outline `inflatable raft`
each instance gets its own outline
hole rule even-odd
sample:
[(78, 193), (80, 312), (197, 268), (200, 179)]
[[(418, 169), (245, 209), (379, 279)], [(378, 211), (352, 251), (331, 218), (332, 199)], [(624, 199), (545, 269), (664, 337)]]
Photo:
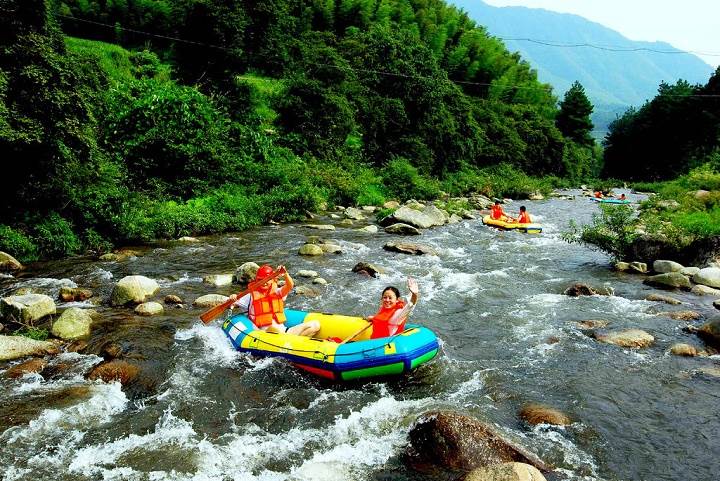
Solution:
[(596, 202), (600, 203), (617, 204), (630, 204), (630, 201), (626, 199), (626, 200), (617, 199), (611, 198), (598, 198), (592, 197), (591, 199)]
[(331, 338), (344, 339), (366, 326), (368, 322), (358, 317), (286, 309), (286, 326), (291, 327), (306, 321), (318, 321), (322, 327), (315, 338), (286, 334), (270, 333), (257, 329), (243, 313), (225, 319), (222, 328), (237, 350), (260, 356), (280, 357), (288, 360), (300, 368), (321, 377), (334, 380), (349, 380), (406, 373), (437, 356), (439, 346), (437, 338), (431, 330), (417, 325), (406, 325), (405, 331), (386, 338), (370, 339), (371, 328), (364, 331), (349, 342), (342, 344), (326, 339)]
[(526, 233), (542, 233), (542, 226), (535, 223), (527, 223), (507, 222), (503, 220), (492, 219), (489, 215), (485, 215), (482, 219), (483, 224), (506, 230), (515, 230)]

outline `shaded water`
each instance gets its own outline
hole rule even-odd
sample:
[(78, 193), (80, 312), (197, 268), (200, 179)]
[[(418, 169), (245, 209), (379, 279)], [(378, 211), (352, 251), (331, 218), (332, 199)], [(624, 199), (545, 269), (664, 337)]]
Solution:
[[(166, 307), (164, 315), (141, 319), (129, 309), (98, 308), (102, 319), (95, 325), (88, 352), (99, 352), (112, 340), (143, 367), (143, 384), (129, 387), (85, 381), (82, 374), (102, 359), (95, 355), (66, 353), (52, 359), (45, 376), (29, 375), (17, 381), (0, 377), (3, 419), (0, 423), (0, 469), (8, 480), (52, 479), (57, 480), (422, 480), (439, 478), (409, 470), (400, 460), (408, 429), (419, 414), (431, 409), (455, 409), (495, 425), (503, 433), (559, 469), (550, 479), (601, 480), (713, 480), (720, 465), (720, 448), (713, 437), (720, 427), (717, 411), (720, 381), (697, 374), (697, 369), (717, 363), (717, 359), (672, 357), (666, 353), (673, 342), (700, 343), (681, 329), (686, 323), (654, 315), (661, 311), (692, 308), (710, 317), (713, 311), (709, 300), (689, 294), (673, 294), (692, 306), (667, 306), (642, 300), (651, 290), (636, 276), (609, 271), (606, 256), (559, 239), (570, 218), (587, 223), (597, 206), (581, 198), (527, 202), (529, 212), (545, 227), (541, 236), (495, 231), (476, 220), (429, 230), (411, 241), (431, 245), (440, 255), (418, 257), (385, 252), (381, 245), (397, 237), (382, 233), (372, 235), (345, 228), (327, 233), (296, 225), (268, 226), (242, 233), (204, 238), (197, 244), (169, 243), (142, 249), (141, 255), (123, 262), (101, 262), (81, 259), (33, 265), (17, 279), (3, 279), (1, 295), (23, 286), (38, 287), (55, 296), (62, 282), (91, 288), (106, 301), (114, 283), (125, 275), (141, 274), (158, 280), (162, 288), (156, 298), (175, 293), (188, 303), (207, 292), (230, 293), (238, 287), (212, 288), (202, 283), (203, 275), (231, 272), (244, 261), (287, 265), (291, 273), (312, 268), (331, 283), (315, 299), (290, 294), (288, 308), (363, 315), (374, 313), (382, 288), (393, 283), (406, 295), (405, 276), (417, 277), (422, 291), (413, 319), (438, 333), (443, 351), (436, 360), (399, 379), (341, 385), (321, 381), (277, 359), (259, 359), (236, 353), (216, 323), (206, 327), (197, 319), (202, 309)], [(598, 343), (575, 328), (575, 320), (606, 319), (612, 328), (637, 327), (655, 335), (655, 346), (640, 351)], [(523, 425), (516, 413), (526, 402), (544, 402), (567, 412), (577, 422), (565, 428)], [(319, 258), (302, 258), (296, 253), (308, 234), (338, 240), (344, 254)], [(616, 296), (572, 298), (562, 295), (564, 288), (577, 281), (614, 287)], [(374, 262), (388, 271), (379, 279), (370, 279), (350, 272), (358, 261)], [(298, 285), (309, 281), (295, 276)], [(505, 210), (517, 211), (518, 203)]]

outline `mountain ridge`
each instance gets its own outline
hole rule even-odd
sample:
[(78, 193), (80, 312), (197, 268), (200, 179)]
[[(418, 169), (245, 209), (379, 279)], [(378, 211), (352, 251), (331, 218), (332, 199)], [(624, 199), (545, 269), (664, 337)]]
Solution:
[[(576, 79), (581, 83), (594, 106), (593, 121), (596, 126), (596, 136), (605, 132), (610, 121), (632, 106), (637, 107), (654, 97), (661, 82), (673, 84), (682, 78), (693, 84), (706, 82), (715, 69), (696, 56), (678, 49), (663, 41), (650, 42), (630, 40), (615, 30), (575, 14), (561, 13), (539, 8), (517, 7), (495, 7), (476, 0), (451, 0), (452, 4), (466, 12), (470, 18), (486, 28), (488, 33), (502, 40), (510, 51), (516, 51), (537, 71), (539, 80), (551, 84), (560, 99)], [(678, 53), (659, 53), (668, 51)]]

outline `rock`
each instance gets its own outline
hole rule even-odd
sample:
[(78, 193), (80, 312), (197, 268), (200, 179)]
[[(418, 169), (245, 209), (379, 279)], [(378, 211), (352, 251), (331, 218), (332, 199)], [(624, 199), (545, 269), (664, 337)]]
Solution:
[(658, 273), (681, 272), (684, 266), (676, 262), (668, 260), (655, 260), (653, 264), (653, 271)]
[(57, 320), (52, 324), (51, 333), (56, 337), (67, 340), (73, 340), (90, 335), (91, 326), (93, 321), (91, 315), (95, 311), (73, 307), (65, 310)]
[(21, 270), (25, 267), (12, 256), (4, 252), (0, 251), (0, 272), (13, 272)]
[(143, 316), (151, 316), (155, 315), (160, 314), (164, 311), (162, 304), (155, 302), (147, 302), (137, 306), (134, 311), (137, 314)]
[(365, 217), (359, 209), (353, 207), (349, 207), (345, 209), (344, 214), (348, 219), (357, 220), (363, 220), (366, 218)]
[(370, 225), (357, 229), (356, 230), (356, 231), (361, 232), (374, 234), (378, 232), (378, 227), (375, 225)]
[(344, 227), (350, 227), (354, 225), (354, 221), (346, 218), (342, 220), (337, 224)]
[(707, 268), (700, 269), (698, 273), (694, 275), (692, 279), (695, 283), (715, 288), (720, 288), (720, 268), (714, 267), (705, 267)]
[(80, 302), (88, 299), (93, 296), (93, 292), (89, 289), (66, 287), (64, 286), (60, 288), (59, 298), (65, 302)]
[(470, 471), (463, 479), (463, 481), (546, 481), (546, 479), (538, 469), (528, 464), (522, 463), (512, 462), (483, 467)]
[(352, 272), (359, 273), (364, 273), (374, 278), (378, 277), (378, 275), (384, 273), (384, 269), (378, 267), (373, 264), (363, 262), (359, 262), (352, 268)]
[(342, 250), (341, 246), (335, 244), (327, 243), (323, 243), (319, 245), (323, 253), (332, 254), (342, 254)]
[(208, 294), (202, 296), (198, 298), (193, 302), (193, 306), (198, 307), (205, 307), (207, 308), (216, 306), (225, 302), (228, 300), (227, 296), (216, 294)]
[(332, 213), (328, 215), (331, 219), (338, 220), (342, 218), (338, 215), (334, 213)]
[(535, 193), (531, 193), (528, 197), (529, 200), (544, 200), (545, 197), (539, 192), (533, 192)]
[(463, 219), (472, 220), (476, 219), (476, 216), (472, 214), (469, 210), (463, 209), (460, 213), (460, 214)]
[(715, 365), (711, 366), (704, 366), (698, 369), (698, 373), (704, 374), (712, 377), (719, 378), (720, 378), (720, 367)]
[(390, 234), (407, 235), (421, 235), (421, 232), (417, 228), (412, 226), (408, 224), (400, 223), (395, 223), (384, 228), (385, 232)]
[(703, 285), (695, 285), (691, 290), (691, 292), (697, 295), (705, 295), (720, 296), (720, 289), (716, 289)]
[(662, 302), (673, 305), (677, 305), (682, 304), (682, 302), (672, 297), (653, 293), (647, 296), (645, 300), (658, 302)]
[(16, 296), (10, 296), (0, 299), (0, 317), (7, 320), (16, 320), (28, 324), (32, 324), (46, 316), (51, 315), (56, 313), (56, 307), (52, 298), (43, 294), (27, 294)]
[(314, 278), (312, 282), (314, 284), (322, 285), (326, 285), (329, 283), (325, 279), (321, 277), (316, 277), (318, 278)]
[(400, 242), (387, 242), (383, 247), (383, 249), (394, 252), (398, 252), (407, 254), (418, 255), (437, 255), (437, 252), (433, 249), (431, 247), (419, 244), (408, 243)]
[(434, 219), (422, 212), (405, 205), (396, 210), (391, 216), (388, 216), (392, 222), (396, 223), (397, 222), (408, 224), (418, 228), (426, 229), (438, 224), (435, 223), (436, 219)]
[(44, 370), (48, 363), (48, 362), (40, 358), (34, 358), (11, 367), (4, 373), (7, 378), (15, 379), (21, 377), (25, 374), (32, 373), (40, 373)]
[(665, 288), (680, 288), (690, 290), (692, 286), (688, 278), (679, 272), (670, 272), (668, 273), (660, 274), (648, 277), (642, 282), (645, 284)]
[(167, 304), (182, 304), (182, 300), (179, 296), (170, 294), (165, 296), (164, 301)]
[(296, 273), (296, 277), (313, 278), (317, 277), (319, 276), (318, 272), (311, 270), (301, 270)]
[(147, 297), (155, 294), (159, 289), (159, 284), (154, 280), (141, 275), (126, 276), (116, 284), (111, 295), (111, 304), (114, 306), (123, 306), (131, 303), (138, 304), (143, 303)]
[(542, 424), (561, 425), (568, 425), (572, 423), (569, 416), (554, 408), (540, 404), (532, 403), (523, 406), (519, 414), (522, 419), (532, 425)]
[(109, 262), (113, 261), (117, 261), (120, 260), (120, 256), (114, 253), (106, 253), (97, 258), (101, 261)]
[(256, 275), (259, 268), (259, 265), (254, 262), (245, 262), (237, 268), (233, 276), (233, 282), (238, 284), (245, 285), (254, 280)]
[(321, 256), (324, 254), (323, 250), (319, 245), (315, 244), (305, 244), (299, 249), (298, 253), (299, 255), (310, 256)]
[(679, 272), (684, 275), (692, 278), (695, 275), (700, 271), (700, 268), (696, 267), (685, 267)]
[(334, 225), (322, 224), (305, 224), (304, 227), (312, 229), (321, 230), (335, 230), (335, 226)]
[(399, 202), (394, 200), (389, 200), (391, 201), (387, 201), (383, 204), (383, 208), (386, 209), (396, 209), (400, 207), (400, 206)]
[(375, 206), (369, 205), (364, 205), (366, 206), (362, 206), (361, 209), (364, 212), (373, 213), (379, 209)]
[(183, 236), (178, 239), (179, 242), (194, 243), (201, 242), (197, 238), (189, 236)]
[(694, 192), (694, 197), (699, 200), (701, 201), (705, 201), (710, 195), (710, 191), (704, 190), (698, 190)]
[(84, 340), (74, 340), (65, 347), (65, 351), (68, 352), (80, 352), (84, 351), (87, 347), (88, 346), (88, 342)]
[(622, 272), (626, 271), (630, 269), (630, 264), (627, 262), (616, 262), (614, 266), (614, 269), (618, 271)]
[(562, 294), (573, 297), (595, 295), (599, 295), (598, 291), (592, 287), (582, 283), (577, 283), (567, 288)]
[(449, 224), (456, 224), (461, 222), (462, 221), (462, 217), (458, 216), (458, 215), (454, 213), (452, 214), (451, 214), (447, 222)]
[(663, 315), (675, 320), (689, 321), (696, 320), (702, 318), (701, 314), (695, 311), (689, 310), (680, 311), (662, 312), (657, 315)]
[(642, 262), (638, 262), (636, 261), (630, 263), (630, 270), (633, 271), (644, 274), (647, 273), (647, 264)]
[(429, 463), (456, 470), (468, 470), (508, 462), (521, 462), (530, 464), (542, 470), (549, 470), (540, 459), (505, 439), (490, 426), (474, 418), (450, 411), (430, 411), (419, 416), (409, 431), (408, 436), (410, 443), (407, 453), (410, 459), (422, 463)]
[(720, 309), (720, 299), (717, 299), (713, 301), (713, 305), (716, 309)]
[(139, 372), (139, 367), (122, 360), (115, 359), (108, 362), (103, 362), (93, 368), (90, 372), (87, 377), (90, 380), (95, 380), (99, 379), (105, 382), (119, 381), (123, 385), (127, 384), (138, 376)]
[(427, 216), (432, 222), (434, 226), (441, 226), (447, 224), (450, 217), (446, 210), (439, 209), (436, 205), (431, 204), (424, 207), (421, 212)]
[(603, 328), (607, 327), (609, 325), (609, 321), (605, 320), (585, 320), (576, 322), (576, 326), (581, 330), (585, 330)]
[(697, 330), (697, 334), (710, 345), (716, 348), (720, 348), (720, 318), (714, 318), (706, 323)]
[(45, 341), (38, 341), (22, 336), (6, 336), (0, 335), (0, 361), (5, 360), (11, 360), (34, 355), (57, 354), (59, 351), (57, 347), (53, 342)]
[(670, 352), (675, 355), (680, 356), (690, 357), (694, 357), (698, 355), (698, 351), (695, 347), (688, 344), (682, 343), (677, 343), (670, 348)]
[(680, 203), (674, 200), (662, 200), (657, 203), (657, 206), (663, 209), (668, 210), (675, 210), (680, 207)]
[(599, 341), (605, 343), (617, 345), (622, 347), (633, 348), (644, 348), (650, 346), (654, 341), (654, 337), (645, 331), (638, 329), (628, 329), (624, 330), (605, 333), (596, 333), (595, 338)]
[(232, 274), (214, 274), (212, 275), (208, 275), (203, 278), (203, 282), (217, 287), (226, 286), (232, 284), (234, 275)]
[(296, 286), (294, 290), (296, 295), (301, 296), (309, 297), (313, 298), (322, 295), (322, 292), (318, 288), (314, 288), (310, 286), (304, 285)]

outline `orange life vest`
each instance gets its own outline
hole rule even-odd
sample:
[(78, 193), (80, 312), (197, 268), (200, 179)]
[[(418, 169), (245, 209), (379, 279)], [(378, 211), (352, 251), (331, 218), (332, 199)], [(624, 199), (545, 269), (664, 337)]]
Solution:
[(274, 289), (266, 295), (256, 291), (252, 291), (253, 318), (250, 319), (258, 327), (264, 327), (272, 324), (273, 319), (280, 324), (284, 323), (286, 319), (284, 312), (284, 303), (282, 298)]
[[(396, 325), (391, 325), (389, 321), (395, 313), (406, 305), (402, 300), (398, 300), (393, 306), (389, 308), (381, 307), (379, 311), (372, 317), (373, 326), (371, 339), (375, 339), (389, 336), (397, 332), (401, 332), (404, 327), (405, 319), (403, 319), (400, 325), (399, 324), (395, 330)], [(391, 334), (391, 328), (393, 328), (393, 332)]]
[(596, 191), (594, 194), (595, 197), (598, 198), (602, 198), (603, 196), (601, 192), (600, 191)]
[(526, 212), (522, 212), (519, 216), (517, 222), (520, 223), (531, 223), (530, 215)]
[(491, 208), (491, 218), (497, 220), (501, 219), (504, 215), (502, 207), (500, 206), (493, 205)]

